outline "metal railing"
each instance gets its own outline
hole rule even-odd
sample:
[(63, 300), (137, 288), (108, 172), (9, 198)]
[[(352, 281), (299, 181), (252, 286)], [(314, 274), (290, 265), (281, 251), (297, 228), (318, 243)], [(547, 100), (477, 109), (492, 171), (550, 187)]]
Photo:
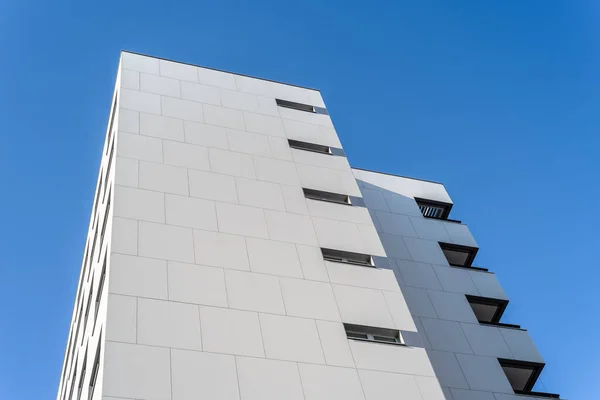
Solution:
[(430, 205), (419, 204), (419, 209), (421, 210), (422, 214), (424, 217), (441, 219), (444, 213), (445, 209), (441, 207)]

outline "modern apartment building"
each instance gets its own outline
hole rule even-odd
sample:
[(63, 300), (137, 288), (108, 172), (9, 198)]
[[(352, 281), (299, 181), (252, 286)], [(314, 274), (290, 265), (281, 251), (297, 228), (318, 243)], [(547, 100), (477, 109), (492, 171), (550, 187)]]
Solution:
[(516, 400), (559, 396), (531, 391), (545, 363), (525, 329), (500, 322), (509, 300), (492, 272), (473, 265), (478, 246), (466, 225), (448, 218), (453, 204), (443, 184), (351, 168), (319, 91), (130, 53), (122, 52), (120, 61), (57, 400), (443, 400)]

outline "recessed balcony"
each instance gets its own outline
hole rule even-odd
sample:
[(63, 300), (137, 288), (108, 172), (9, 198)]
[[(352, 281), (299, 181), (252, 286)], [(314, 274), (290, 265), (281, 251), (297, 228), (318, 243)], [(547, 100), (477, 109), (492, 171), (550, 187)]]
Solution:
[(544, 363), (539, 363), (524, 361), (505, 359), (498, 359), (499, 362), (505, 374), (515, 393), (516, 394), (541, 398), (560, 398), (560, 395), (557, 394), (532, 391), (545, 365)]

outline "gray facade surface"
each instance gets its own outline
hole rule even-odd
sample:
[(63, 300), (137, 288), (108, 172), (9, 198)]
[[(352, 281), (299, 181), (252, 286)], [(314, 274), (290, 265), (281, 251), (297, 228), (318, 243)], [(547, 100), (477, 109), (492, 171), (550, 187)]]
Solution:
[(434, 400), (516, 400), (551, 396), (530, 391), (544, 362), (526, 330), (496, 320), (508, 300), (495, 275), (468, 262), (458, 266), (465, 254), (474, 257), (478, 245), (465, 224), (447, 219), (452, 201), (442, 184), (351, 168), (321, 95), (315, 90), (122, 51), (119, 67), (57, 400), (187, 400), (196, 399), (251, 400), (372, 400), (395, 399)]

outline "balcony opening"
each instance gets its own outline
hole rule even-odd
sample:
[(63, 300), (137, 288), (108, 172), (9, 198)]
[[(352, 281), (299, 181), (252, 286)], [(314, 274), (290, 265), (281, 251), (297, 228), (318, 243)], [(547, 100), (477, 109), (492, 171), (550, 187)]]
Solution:
[(344, 323), (344, 327), (348, 339), (374, 342), (388, 344), (403, 345), (404, 343), (398, 330), (384, 328), (365, 326)]
[(350, 264), (355, 265), (367, 267), (375, 267), (371, 256), (366, 254), (355, 253), (351, 252), (331, 249), (321, 248), (322, 253), (324, 260), (333, 262)]
[(288, 101), (286, 100), (276, 99), (276, 104), (281, 107), (293, 109), (312, 113), (316, 113), (315, 106), (300, 103)]
[(458, 245), (454, 244), (440, 242), (439, 244), (448, 262), (451, 266), (464, 267), (471, 267), (477, 253), (478, 248), (474, 247)]
[(295, 149), (314, 152), (328, 155), (332, 154), (331, 148), (328, 146), (307, 142), (300, 141), (296, 140), (288, 139), (288, 143), (290, 147)]
[(444, 220), (448, 219), (449, 214), (453, 204), (419, 198), (415, 198), (415, 200), (420, 209), (423, 216), (427, 218), (440, 219)]
[(469, 295), (465, 295), (477, 319), (480, 323), (493, 324), (499, 324), (501, 318), (505, 310), (509, 300), (496, 299)]
[(306, 198), (314, 200), (330, 202), (340, 204), (347, 205), (351, 205), (350, 197), (347, 195), (311, 189), (303, 188), (303, 192)]
[(532, 391), (535, 384), (545, 365), (544, 363), (539, 363), (507, 359), (498, 359), (499, 362), (508, 380), (516, 394), (527, 395), (550, 398), (560, 398), (559, 394), (536, 392)]

